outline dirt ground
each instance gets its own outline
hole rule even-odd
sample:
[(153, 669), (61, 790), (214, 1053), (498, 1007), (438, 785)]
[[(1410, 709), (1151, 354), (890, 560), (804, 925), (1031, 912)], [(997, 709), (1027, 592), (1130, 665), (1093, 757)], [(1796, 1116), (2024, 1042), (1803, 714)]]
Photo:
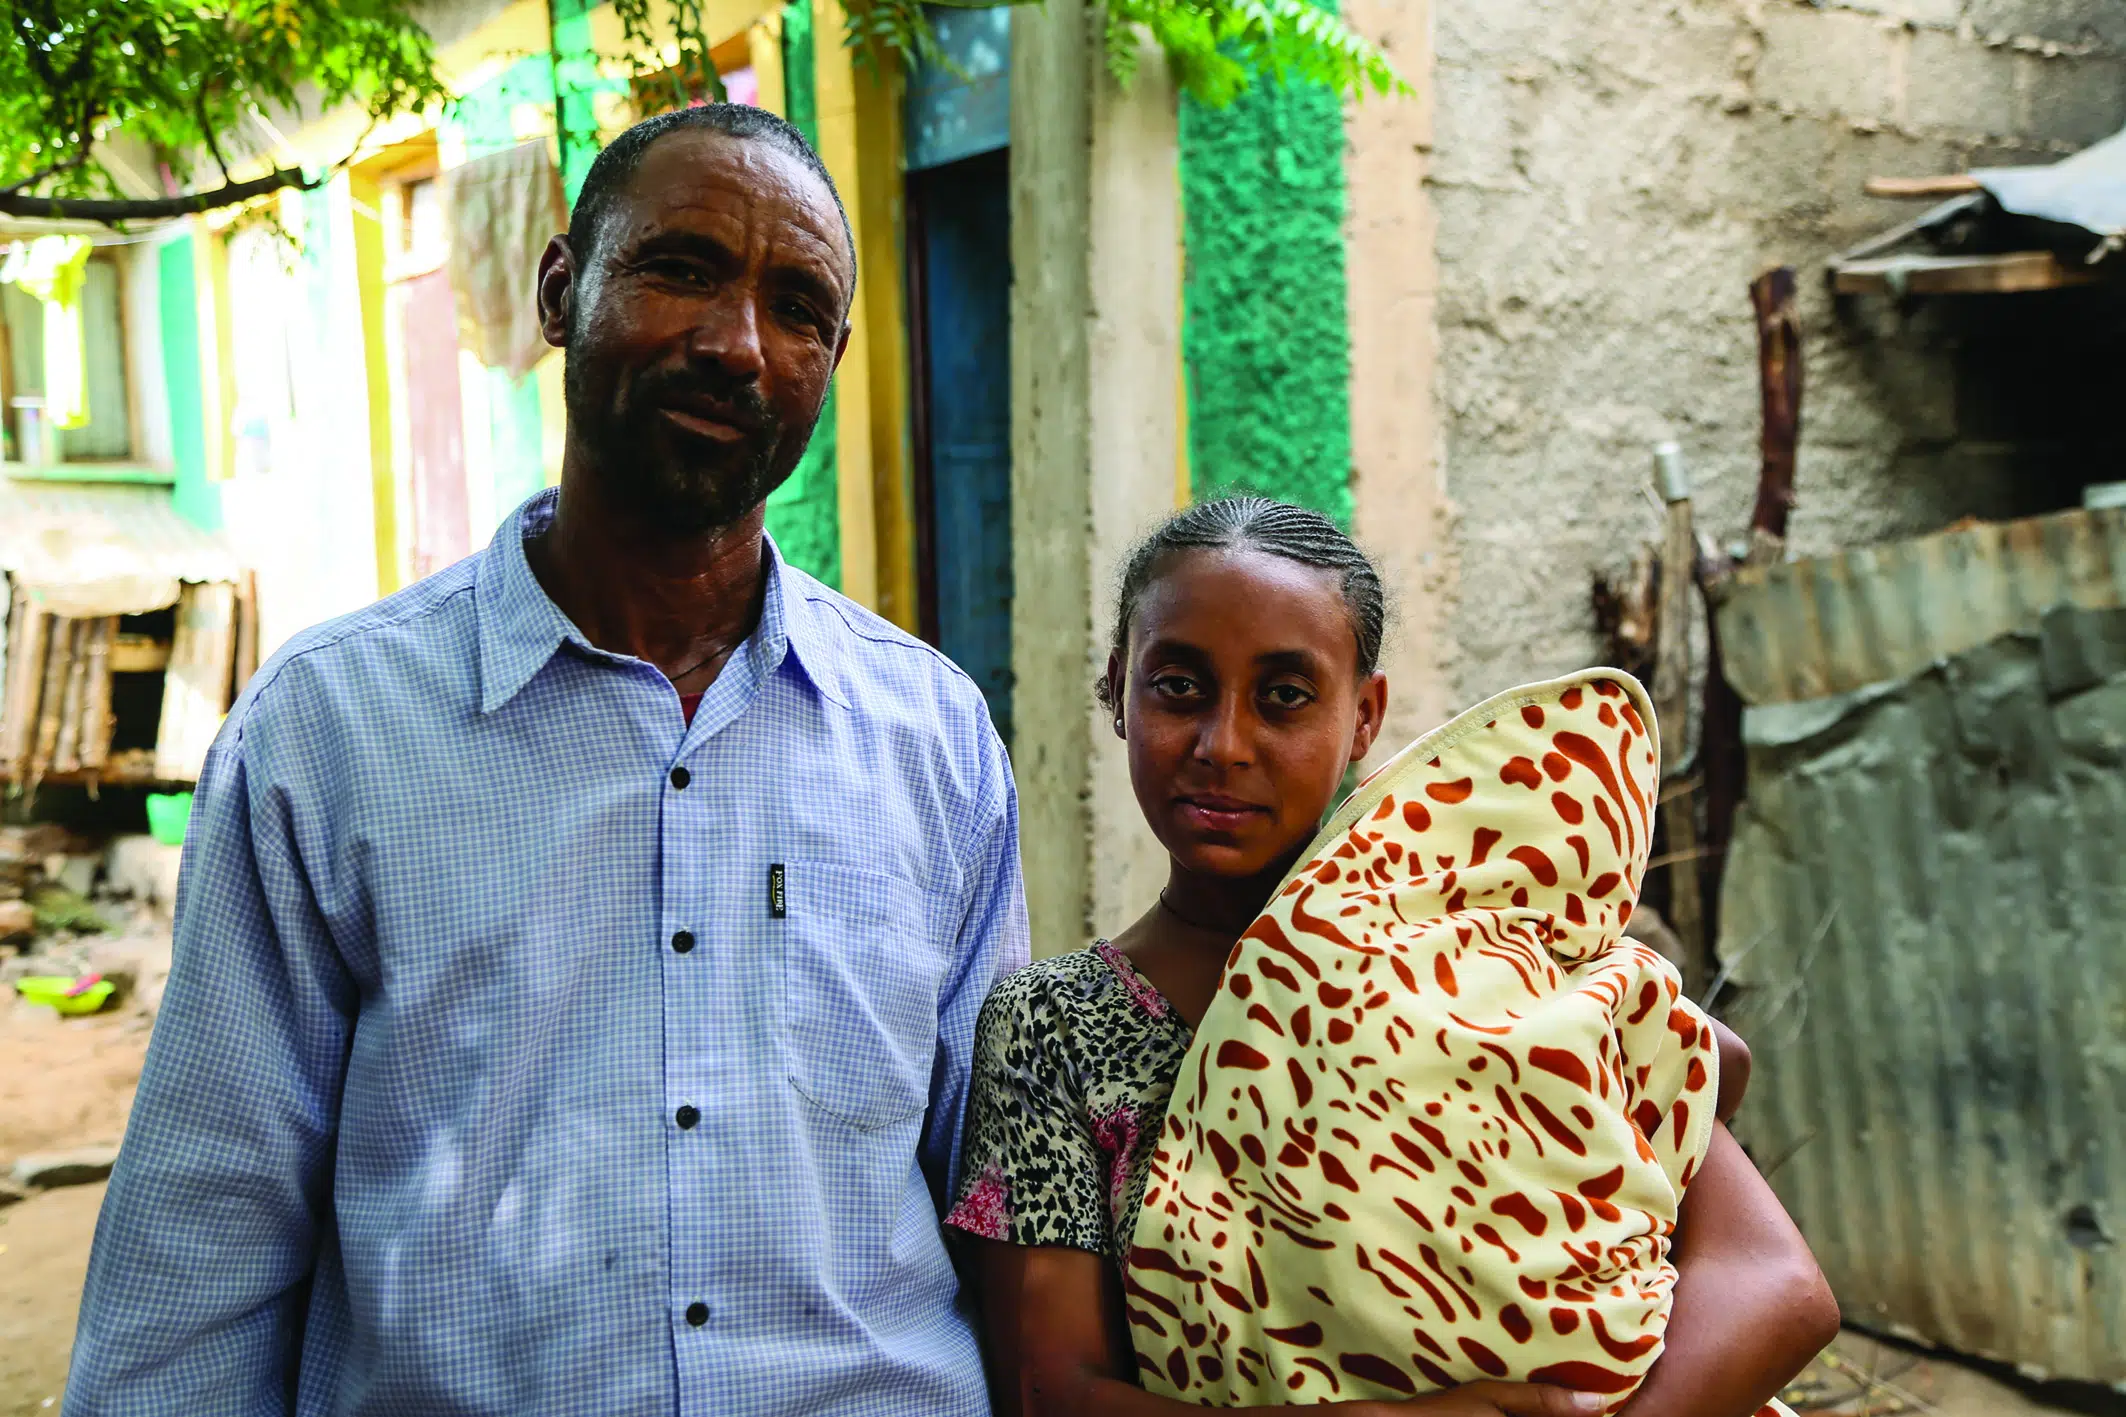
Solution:
[[(69, 1021), (23, 1003), (0, 1000), (0, 1172), (22, 1155), (114, 1142), (121, 1136), (151, 1027), (146, 1013), (132, 1011)], [(45, 1192), (0, 1212), (0, 1417), (47, 1417), (59, 1411), (85, 1268), (104, 1186), (96, 1185)], [(1796, 1409), (1857, 1417), (1933, 1414), (1940, 1417), (2030, 1417), (2066, 1411), (2126, 1414), (2126, 1401), (2100, 1396), (2066, 1407), (2052, 1406), (1969, 1367), (1848, 1334), (1789, 1391)]]
[[(50, 1010), (0, 998), (0, 1171), (22, 1156), (117, 1141), (123, 1132), (149, 1035), (150, 1019), (130, 1012), (63, 1020)], [(99, 1185), (49, 1191), (0, 1211), (0, 1417), (43, 1417), (58, 1410), (88, 1253), (104, 1188)]]

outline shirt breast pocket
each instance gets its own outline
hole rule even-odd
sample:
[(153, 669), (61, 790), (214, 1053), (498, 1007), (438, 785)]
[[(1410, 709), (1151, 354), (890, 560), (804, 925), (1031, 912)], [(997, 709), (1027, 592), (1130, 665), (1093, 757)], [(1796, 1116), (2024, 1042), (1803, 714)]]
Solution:
[(813, 1106), (847, 1125), (866, 1130), (885, 1127), (920, 1113), (926, 1107), (937, 1036), (938, 1002), (945, 962), (922, 895), (910, 881), (895, 875), (829, 863), (793, 862), (786, 866), (784, 915), (772, 923), (780, 927), (781, 997), (790, 1082)]

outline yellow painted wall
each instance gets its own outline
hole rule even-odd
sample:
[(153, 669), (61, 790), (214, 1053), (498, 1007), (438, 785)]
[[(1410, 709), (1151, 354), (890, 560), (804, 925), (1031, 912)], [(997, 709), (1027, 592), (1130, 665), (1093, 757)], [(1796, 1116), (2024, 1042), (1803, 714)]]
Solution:
[(907, 416), (907, 331), (902, 282), (903, 195), (899, 104), (890, 85), (873, 71), (859, 68), (841, 41), (846, 17), (838, 0), (814, 0), (819, 147), (848, 210), (857, 246), (859, 277), (850, 344), (837, 378), (837, 432), (843, 592), (912, 632), (917, 626), (914, 531)]

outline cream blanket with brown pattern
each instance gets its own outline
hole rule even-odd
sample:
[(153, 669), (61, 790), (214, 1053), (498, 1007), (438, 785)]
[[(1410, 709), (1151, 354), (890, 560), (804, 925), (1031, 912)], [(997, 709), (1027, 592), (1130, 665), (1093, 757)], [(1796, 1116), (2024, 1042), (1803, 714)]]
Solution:
[(1392, 1399), (1486, 1378), (1545, 1381), (1626, 1400), (1660, 1353), (1675, 1275), (1669, 1252), (1683, 1192), (1709, 1145), (1717, 1084), (1713, 1034), (1665, 959), (1622, 934), (1645, 872), (1659, 780), (1657, 732), (1645, 691), (1627, 674), (1598, 669), (1499, 695), (1422, 738), (1373, 776), (1336, 815), (1235, 951), (1183, 1066), (1128, 1259), (1128, 1309), (1143, 1383), (1151, 1390), (1214, 1406)]

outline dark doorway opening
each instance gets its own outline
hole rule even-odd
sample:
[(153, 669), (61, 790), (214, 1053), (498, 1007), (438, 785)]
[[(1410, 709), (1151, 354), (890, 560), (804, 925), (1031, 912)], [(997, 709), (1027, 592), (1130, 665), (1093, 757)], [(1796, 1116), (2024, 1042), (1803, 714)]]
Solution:
[(971, 676), (984, 695), (1000, 736), (1009, 744), (1012, 736), (1011, 601), (1010, 313), (1009, 150), (998, 150), (907, 175), (917, 548), (923, 633)]

